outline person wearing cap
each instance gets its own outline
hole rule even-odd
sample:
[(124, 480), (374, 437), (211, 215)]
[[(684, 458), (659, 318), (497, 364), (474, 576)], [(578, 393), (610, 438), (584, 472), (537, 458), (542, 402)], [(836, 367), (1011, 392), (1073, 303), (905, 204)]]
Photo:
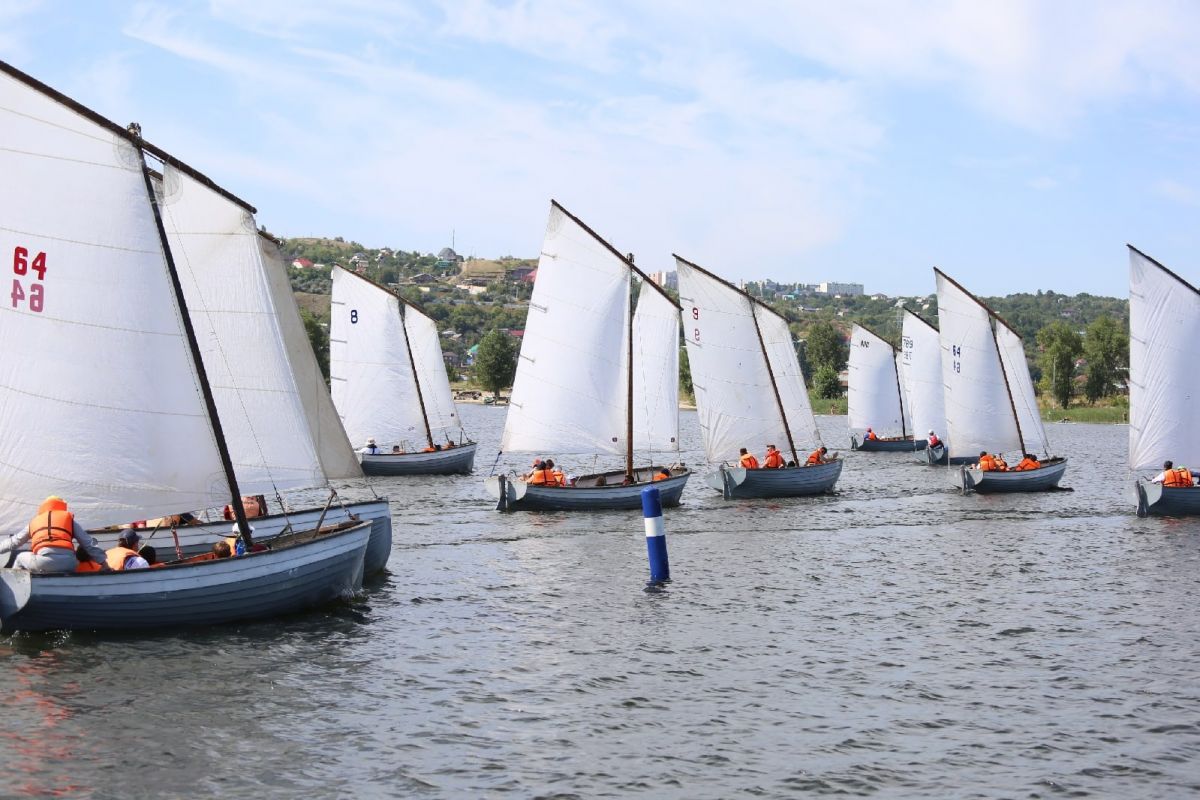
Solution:
[(95, 562), (104, 563), (106, 555), (96, 540), (75, 519), (64, 500), (57, 496), (49, 496), (40, 506), (25, 531), (0, 540), (0, 553), (6, 553), (19, 548), (26, 543), (30, 543), (30, 551), (17, 554), (13, 567), (39, 573), (74, 572), (78, 564), (76, 556), (76, 543), (82, 546)]
[(864, 437), (864, 441), (873, 441), (879, 438), (872, 428), (868, 426), (866, 433)]
[(941, 444), (941, 440), (937, 436), (934, 430), (928, 430), (927, 441), (927, 447), (932, 448)]
[(364, 455), (369, 454), (374, 455), (379, 453), (379, 448), (377, 447), (375, 438), (369, 437), (366, 441), (366, 445), (358, 451)]
[(149, 568), (149, 562), (138, 553), (141, 538), (134, 528), (127, 528), (121, 532), (116, 546), (105, 552), (105, 562), (112, 571), (120, 571)]

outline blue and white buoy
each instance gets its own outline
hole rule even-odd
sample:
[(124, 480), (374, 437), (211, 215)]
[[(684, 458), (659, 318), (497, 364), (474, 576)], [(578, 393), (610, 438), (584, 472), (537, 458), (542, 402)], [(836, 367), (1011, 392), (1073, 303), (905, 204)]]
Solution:
[(655, 487), (647, 487), (641, 492), (650, 574), (649, 586), (655, 586), (670, 581), (669, 562), (659, 488)]

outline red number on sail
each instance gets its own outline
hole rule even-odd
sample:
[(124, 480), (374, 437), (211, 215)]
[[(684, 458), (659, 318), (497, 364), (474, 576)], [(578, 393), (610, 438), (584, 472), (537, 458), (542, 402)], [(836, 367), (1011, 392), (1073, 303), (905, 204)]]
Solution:
[(46, 254), (43, 252), (39, 252), (32, 262), (31, 267), (32, 270), (38, 273), (38, 280), (45, 280), (46, 265)]
[(14, 249), (13, 264), (13, 270), (16, 275), (25, 275), (27, 271), (27, 260), (28, 252), (26, 248), (18, 246)]
[(28, 298), (30, 311), (41, 313), (43, 310), (44, 305), (43, 290), (43, 285), (39, 283), (33, 283), (30, 288)]
[(11, 295), (12, 305), (14, 308), (18, 307), (20, 302), (25, 298), (25, 294), (19, 280), (14, 279)]

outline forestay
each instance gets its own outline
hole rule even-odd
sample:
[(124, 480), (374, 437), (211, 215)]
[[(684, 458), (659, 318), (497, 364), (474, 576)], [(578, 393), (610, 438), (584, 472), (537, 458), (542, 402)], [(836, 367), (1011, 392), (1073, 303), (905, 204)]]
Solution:
[(917, 315), (905, 309), (902, 333), (901, 372), (912, 416), (912, 429), (917, 437), (925, 435), (931, 429), (947, 440), (940, 345), (938, 330)]
[(453, 401), (436, 322), (411, 304), (402, 304), (401, 312), (404, 318), (404, 326), (409, 341), (413, 363), (421, 391), (421, 397), (434, 443), (444, 444), (448, 439), (458, 443), (462, 429), (456, 406)]
[(679, 314), (676, 304), (649, 282), (643, 280), (633, 321), (634, 377), (634, 449), (658, 452), (678, 452)]
[(503, 451), (554, 453), (626, 453), (628, 327), (630, 310), (631, 271), (626, 263), (556, 205), (552, 204), (530, 304), (501, 445)]
[(313, 441), (307, 434), (308, 422), (287, 354), (253, 216), (248, 211), (167, 164), (161, 184), (163, 220), (240, 489), (248, 495), (323, 485), (326, 481)]
[(848, 369), (848, 423), (850, 430), (864, 432), (869, 426), (878, 435), (885, 438), (901, 437), (909, 433), (904, 420), (901, 390), (894, 349), (891, 344), (860, 325), (852, 327)]
[(974, 457), (984, 450), (991, 452), (1019, 452), (1021, 445), (992, 326), (992, 316), (986, 307), (941, 272), (936, 273), (945, 410), (949, 439), (949, 457)]
[(994, 331), (1008, 382), (1008, 387), (1019, 424), (1024, 450), (1033, 454), (1040, 453), (1048, 457), (1050, 453), (1048, 440), (1039, 411), (1022, 339), (997, 318), (994, 322)]
[(98, 526), (227, 503), (229, 492), (150, 203), (140, 152), (128, 140), (8, 75), (0, 73), (0, 130), (4, 130), (0, 164), (6, 190), (0, 197), (0, 264), (4, 264), (8, 301), (0, 305), (0, 339), (6, 343), (0, 373), (0, 530), (13, 533), (26, 525), (41, 501), (51, 493), (63, 496), (84, 525)]
[(1200, 427), (1196, 423), (1196, 404), (1200, 394), (1200, 371), (1196, 359), (1196, 344), (1200, 339), (1200, 294), (1197, 289), (1152, 259), (1130, 246), (1129, 465), (1134, 470), (1160, 469), (1166, 459), (1195, 468), (1200, 464)]

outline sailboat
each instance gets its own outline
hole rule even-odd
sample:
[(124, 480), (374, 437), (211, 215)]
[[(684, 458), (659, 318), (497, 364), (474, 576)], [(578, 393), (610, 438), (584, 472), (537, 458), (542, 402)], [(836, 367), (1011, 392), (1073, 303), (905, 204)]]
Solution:
[[(21, 530), (47, 494), (65, 497), (77, 519), (96, 526), (230, 503), (246, 556), (117, 573), (43, 574), (0, 568), (0, 630), (115, 629), (220, 623), (299, 611), (356, 590), (361, 584), (371, 524), (364, 522), (277, 537), (266, 550), (256, 553), (231, 458), (154, 191), (148, 155), (211, 187), (212, 183), (141, 138), (0, 61), (0, 172), (9, 186), (22, 188), (0, 198), (0, 252), (11, 267), (10, 303), (0, 307), (0, 340), (7, 343), (0, 389), (0, 414), (7, 434), (0, 441), (0, 530)], [(254, 208), (223, 191), (226, 197), (252, 214)]]
[[(843, 462), (834, 454), (828, 463), (805, 466), (808, 454), (797, 446), (819, 447), (821, 442), (787, 321), (768, 306), (700, 266), (675, 255), (690, 368), (707, 460), (718, 469), (706, 479), (709, 486), (723, 493), (724, 499), (786, 497), (830, 492), (839, 477)], [(780, 469), (747, 469), (737, 465), (739, 449), (763, 446), (775, 443), (792, 464)]]
[(944, 392), (941, 363), (941, 351), (938, 328), (906, 307), (903, 311), (901, 357), (899, 362), (901, 375), (911, 413), (913, 431), (932, 431), (940, 433), (939, 442), (920, 451), (921, 462), (931, 465), (945, 465), (948, 458), (946, 439)]
[[(925, 439), (915, 439), (912, 430), (911, 413), (900, 373), (901, 353), (889, 342), (863, 325), (855, 324), (852, 329), (848, 370), (848, 423), (851, 433), (852, 450), (890, 452), (910, 452), (925, 448)], [(865, 433), (870, 428), (878, 438), (867, 439)]]
[(352, 442), (379, 442), (378, 453), (360, 451), (363, 472), (373, 475), (470, 474), (477, 446), (465, 436), (451, 393), (436, 323), (415, 305), (363, 276), (335, 265), (332, 269), (330, 356), (332, 398)]
[[(489, 477), (484, 484), (500, 510), (584, 510), (641, 508), (641, 490), (651, 484), (659, 489), (662, 506), (677, 506), (691, 472), (678, 462), (678, 305), (633, 263), (557, 202), (552, 201), (501, 443), (501, 452), (529, 453), (556, 458), (563, 454), (624, 457), (624, 468), (600, 470), (579, 476), (573, 485), (557, 486), (529, 483), (505, 474)], [(673, 465), (634, 466), (634, 449), (670, 455)], [(642, 278), (634, 312), (633, 277)]]
[[(1167, 459), (1177, 466), (1200, 467), (1200, 430), (1196, 425), (1195, 399), (1200, 395), (1200, 374), (1197, 370), (1194, 345), (1200, 335), (1200, 290), (1155, 260), (1128, 245), (1130, 258), (1129, 469), (1160, 471)], [(1158, 515), (1180, 516), (1200, 514), (1200, 488), (1168, 487), (1141, 477), (1135, 481), (1137, 516)]]
[(982, 471), (976, 466), (963, 465), (956, 477), (963, 491), (990, 492), (1026, 492), (1054, 489), (1066, 470), (1067, 459), (1050, 456), (1048, 440), (1039, 412), (1021, 338), (1001, 317), (947, 275), (935, 268), (937, 291), (946, 420), (948, 428), (950, 459), (977, 457), (982, 450), (995, 454), (1010, 453), (1015, 464), (1024, 453), (1043, 453), (1040, 469), (1020, 471)]

